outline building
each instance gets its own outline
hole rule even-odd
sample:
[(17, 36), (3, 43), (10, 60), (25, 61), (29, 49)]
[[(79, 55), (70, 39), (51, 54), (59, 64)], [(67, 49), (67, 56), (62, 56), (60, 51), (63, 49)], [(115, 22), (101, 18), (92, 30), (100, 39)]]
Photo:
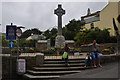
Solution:
[[(109, 2), (101, 11), (97, 11), (97, 12), (91, 14), (89, 8), (88, 10), (88, 14), (86, 16), (82, 16), (81, 19), (81, 20), (85, 18), (87, 18), (87, 19), (91, 17), (92, 19), (88, 19), (91, 21), (88, 22), (87, 20), (87, 24), (86, 22), (85, 27), (89, 29), (89, 28), (98, 27), (101, 29), (110, 28), (111, 30), (110, 29), (110, 34), (111, 36), (115, 35), (115, 33), (113, 25), (113, 19), (114, 17), (117, 27), (118, 25), (119, 31), (120, 33), (120, 24), (117, 20), (118, 15), (120, 15), (120, 1), (118, 2)], [(96, 18), (93, 19), (94, 16)]]
[(36, 40), (41, 39), (45, 39), (46, 37), (41, 34), (42, 35), (34, 34), (32, 32), (31, 36), (30, 36), (25, 40)]

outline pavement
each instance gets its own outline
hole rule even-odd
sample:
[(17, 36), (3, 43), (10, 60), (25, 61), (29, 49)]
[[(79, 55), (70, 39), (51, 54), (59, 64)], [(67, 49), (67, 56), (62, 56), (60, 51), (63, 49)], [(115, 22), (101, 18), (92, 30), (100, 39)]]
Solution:
[(77, 79), (81, 80), (85, 80), (83, 79), (88, 80), (86, 79), (94, 80), (92, 79), (96, 80), (97, 79), (102, 80), (100, 79), (104, 80), (105, 79), (106, 80), (107, 79), (111, 80), (109, 79), (114, 80), (118, 80), (119, 74), (120, 73), (119, 66), (118, 62), (111, 62), (113, 63), (108, 63), (101, 66), (103, 67), (100, 67), (92, 69), (85, 70), (79, 73), (73, 74), (63, 76), (62, 75), (60, 79), (62, 80), (63, 79), (67, 79), (65, 80), (70, 79), (79, 80)]

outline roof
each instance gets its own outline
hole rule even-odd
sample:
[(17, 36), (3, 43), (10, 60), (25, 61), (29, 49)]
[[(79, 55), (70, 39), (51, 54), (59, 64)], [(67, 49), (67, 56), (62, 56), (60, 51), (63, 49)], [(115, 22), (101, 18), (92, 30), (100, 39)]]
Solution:
[(83, 18), (96, 15), (100, 13), (100, 11), (98, 11), (89, 15), (84, 16), (80, 17)]
[(44, 39), (45, 37), (46, 36), (35, 34), (34, 34), (30, 36), (25, 40), (37, 39)]

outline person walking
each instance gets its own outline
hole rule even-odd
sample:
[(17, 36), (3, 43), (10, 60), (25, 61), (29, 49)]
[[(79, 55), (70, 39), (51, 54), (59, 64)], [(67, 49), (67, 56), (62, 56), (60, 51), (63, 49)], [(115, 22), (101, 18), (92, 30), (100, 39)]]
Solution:
[(64, 52), (62, 56), (62, 59), (65, 60), (65, 65), (68, 66), (68, 56), (69, 48), (67, 44), (66, 44), (64, 48)]

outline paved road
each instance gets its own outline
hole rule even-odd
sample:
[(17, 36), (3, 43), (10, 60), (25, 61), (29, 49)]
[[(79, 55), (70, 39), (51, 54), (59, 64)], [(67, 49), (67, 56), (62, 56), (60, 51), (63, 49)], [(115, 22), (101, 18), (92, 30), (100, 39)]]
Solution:
[(101, 67), (97, 68), (96, 68), (88, 70), (83, 71), (80, 73), (73, 74), (67, 75), (61, 77), (61, 80), (63, 79), (67, 80), (68, 77), (70, 80), (72, 79), (74, 80), (78, 79), (76, 80), (89, 80), (87, 79), (94, 80), (92, 79), (97, 80), (95, 79), (99, 80), (97, 79), (101, 80), (105, 79), (106, 80), (108, 77), (109, 79), (107, 80), (117, 80), (119, 79), (115, 79), (119, 77), (118, 74), (118, 69), (119, 71), (118, 67), (119, 68), (118, 62), (114, 62), (116, 63), (112, 63), (104, 64), (103, 67), (99, 68)]

